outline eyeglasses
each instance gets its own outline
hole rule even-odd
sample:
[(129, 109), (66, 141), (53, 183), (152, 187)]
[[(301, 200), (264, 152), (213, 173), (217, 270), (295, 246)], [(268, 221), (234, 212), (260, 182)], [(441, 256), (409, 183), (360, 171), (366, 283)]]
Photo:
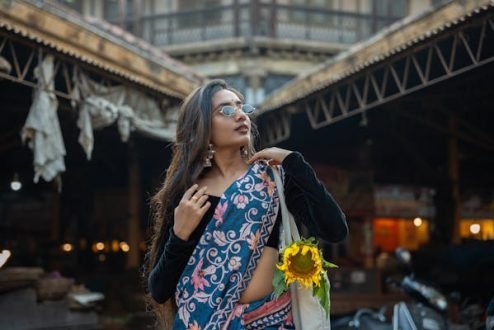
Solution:
[(227, 105), (223, 106), (219, 111), (221, 114), (227, 117), (231, 117), (235, 115), (236, 111), (236, 108), (240, 108), (240, 110), (244, 113), (248, 115), (252, 114), (256, 109), (252, 105), (248, 104), (244, 104), (237, 106)]

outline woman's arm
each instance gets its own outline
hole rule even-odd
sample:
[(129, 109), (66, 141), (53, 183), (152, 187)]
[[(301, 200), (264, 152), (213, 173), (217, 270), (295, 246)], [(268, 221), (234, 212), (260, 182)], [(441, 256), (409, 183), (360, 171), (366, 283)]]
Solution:
[(195, 246), (195, 241), (185, 241), (177, 237), (174, 233), (171, 225), (165, 226), (164, 236), (157, 252), (157, 258), (148, 279), (148, 288), (153, 299), (158, 303), (163, 303), (173, 296), (180, 277), (192, 253)]
[(208, 210), (211, 204), (205, 192), (207, 187), (200, 188), (196, 183), (184, 193), (173, 213), (172, 221), (168, 221), (164, 228), (163, 235), (157, 254), (157, 259), (148, 279), (148, 285), (151, 295), (156, 302), (163, 303), (173, 295), (180, 277), (191, 255), (196, 244), (196, 240), (190, 240), (189, 237), (196, 229), (204, 215)]
[(301, 154), (297, 152), (292, 152), (283, 159), (282, 166), (285, 172), (285, 195), (287, 206), (290, 211), (294, 216), (296, 220), (301, 222), (308, 227), (311, 234), (319, 237), (330, 242), (339, 242), (346, 238), (348, 231), (346, 219), (342, 211), (334, 199), (324, 186), (317, 178), (311, 166), (306, 162)]

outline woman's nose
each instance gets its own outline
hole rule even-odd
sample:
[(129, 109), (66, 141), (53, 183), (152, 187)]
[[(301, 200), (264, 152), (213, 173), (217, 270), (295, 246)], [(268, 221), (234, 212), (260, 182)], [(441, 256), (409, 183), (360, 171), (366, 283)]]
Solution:
[(245, 120), (247, 116), (243, 110), (242, 111), (241, 107), (237, 107), (236, 110), (235, 115), (235, 119), (236, 121)]

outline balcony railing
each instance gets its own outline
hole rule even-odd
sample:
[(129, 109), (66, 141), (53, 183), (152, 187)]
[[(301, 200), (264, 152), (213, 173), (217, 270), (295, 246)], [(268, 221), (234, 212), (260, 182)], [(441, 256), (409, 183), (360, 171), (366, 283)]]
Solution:
[(279, 39), (292, 39), (351, 44), (367, 38), (401, 17), (386, 17), (368, 14), (331, 10), (313, 7), (275, 4), (265, 4), (254, 1), (249, 3), (218, 6), (197, 10), (180, 11), (171, 13), (142, 17), (138, 20), (131, 22), (126, 22), (128, 28), (145, 39), (157, 46), (163, 46), (239, 37), (265, 37)]

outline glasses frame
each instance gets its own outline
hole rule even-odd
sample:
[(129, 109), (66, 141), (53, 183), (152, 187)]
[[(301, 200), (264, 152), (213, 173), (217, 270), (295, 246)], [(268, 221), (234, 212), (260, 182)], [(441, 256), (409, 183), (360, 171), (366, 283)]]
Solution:
[[(236, 112), (237, 108), (238, 109), (247, 115), (250, 115), (254, 113), (256, 109), (255, 107), (249, 104), (241, 104), (237, 105), (225, 105), (220, 108), (219, 113), (226, 117), (231, 117), (235, 116)], [(230, 109), (230, 108), (234, 110), (230, 114), (227, 110), (226, 112), (225, 109)], [(248, 111), (245, 110), (245, 107), (247, 107)]]

